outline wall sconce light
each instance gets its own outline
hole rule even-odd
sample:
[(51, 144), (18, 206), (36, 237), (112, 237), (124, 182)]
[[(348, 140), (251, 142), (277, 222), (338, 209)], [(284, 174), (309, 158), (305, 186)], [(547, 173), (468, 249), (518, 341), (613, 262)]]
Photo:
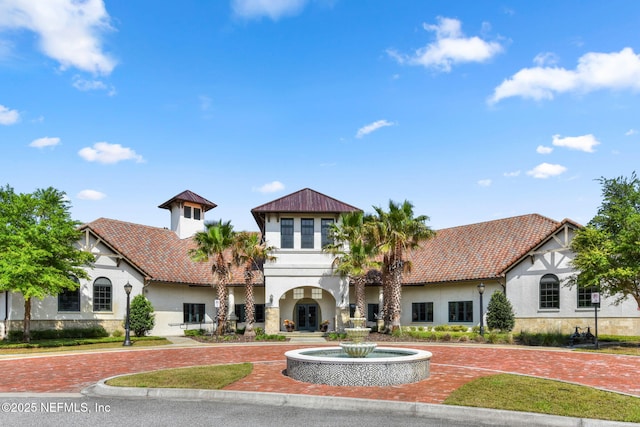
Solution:
[(274, 298), (273, 294), (272, 293), (269, 297), (269, 302), (272, 306)]

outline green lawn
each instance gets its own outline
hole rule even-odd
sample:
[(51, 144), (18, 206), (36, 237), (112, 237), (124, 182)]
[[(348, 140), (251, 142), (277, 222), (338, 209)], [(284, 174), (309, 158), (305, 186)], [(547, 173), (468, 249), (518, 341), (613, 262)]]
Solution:
[[(587, 387), (556, 381), (509, 374), (499, 374), (477, 379), (466, 384), (452, 393), (444, 403), (448, 405), (455, 405), (547, 414), (552, 415), (629, 422), (640, 422), (640, 398), (628, 396)], [(205, 366), (164, 370), (118, 377), (106, 382), (112, 386), (162, 388), (220, 389), (250, 374), (253, 366), (247, 362), (243, 364)]]
[(115, 378), (108, 381), (107, 384), (111, 386), (130, 387), (171, 388), (216, 389), (220, 389), (250, 374), (254, 365), (250, 363), (243, 363), (241, 364), (204, 366), (170, 369), (130, 375)]
[(602, 391), (590, 387), (575, 385), (557, 381), (507, 374), (499, 374), (477, 379), (464, 385), (452, 393), (444, 403), (450, 405), (455, 405), (528, 412), (574, 417), (640, 423), (640, 398)]
[[(71, 338), (44, 340), (34, 340), (30, 343), (20, 343), (4, 341), (0, 341), (0, 355), (41, 353), (67, 351), (75, 351), (99, 349), (118, 348), (123, 346), (124, 337), (107, 337), (105, 338)], [(155, 346), (171, 344), (166, 338), (156, 337), (134, 337), (130, 339), (135, 347), (150, 346)]]

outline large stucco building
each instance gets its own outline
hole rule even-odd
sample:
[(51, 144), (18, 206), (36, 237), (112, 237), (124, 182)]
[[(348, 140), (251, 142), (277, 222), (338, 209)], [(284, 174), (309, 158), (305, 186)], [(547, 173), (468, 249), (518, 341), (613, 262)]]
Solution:
[[(495, 290), (504, 291), (513, 306), (516, 317), (516, 330), (572, 332), (576, 326), (583, 328), (594, 324), (594, 309), (591, 303), (591, 291), (566, 287), (563, 281), (573, 273), (569, 263), (573, 255), (568, 246), (579, 225), (570, 220), (556, 221), (537, 214), (532, 214), (437, 230), (436, 236), (408, 255), (414, 268), (403, 276), (402, 325), (427, 326), (446, 324), (479, 325), (480, 319), (478, 284), (485, 284), (483, 313)], [(180, 335), (185, 328), (211, 328), (216, 309), (210, 264), (192, 261), (188, 251), (194, 248), (193, 233), (204, 229), (205, 214), (217, 204), (186, 190), (158, 206), (170, 212), (169, 228), (160, 228), (101, 218), (82, 226), (83, 236), (78, 245), (96, 256), (95, 264), (88, 271), (90, 280), (80, 280), (78, 291), (68, 291), (58, 296), (33, 301), (32, 324), (33, 329), (100, 324), (110, 331), (121, 329), (125, 315), (126, 297), (123, 287), (127, 282), (133, 286), (132, 296), (142, 293), (152, 302), (156, 312), (156, 326), (152, 333), (158, 335)], [(252, 213), (267, 244), (275, 248), (275, 261), (265, 263), (262, 275), (256, 275), (255, 286), (257, 324), (269, 333), (284, 331), (284, 319), (295, 321), (297, 330), (318, 330), (320, 322), (328, 319), (331, 330), (343, 327), (353, 309), (353, 292), (346, 280), (334, 274), (331, 256), (322, 251), (330, 224), (339, 220), (341, 213), (360, 209), (307, 188), (254, 208)], [(600, 333), (637, 335), (640, 319), (634, 300), (629, 299), (617, 306), (604, 299), (598, 313)], [(24, 302), (20, 294), (4, 292), (0, 296), (0, 337), (9, 330), (21, 328)], [(229, 291), (230, 317), (241, 327), (244, 321), (244, 282), (242, 268), (233, 267)], [(373, 273), (366, 289), (367, 318), (373, 327), (382, 301), (382, 287)]]

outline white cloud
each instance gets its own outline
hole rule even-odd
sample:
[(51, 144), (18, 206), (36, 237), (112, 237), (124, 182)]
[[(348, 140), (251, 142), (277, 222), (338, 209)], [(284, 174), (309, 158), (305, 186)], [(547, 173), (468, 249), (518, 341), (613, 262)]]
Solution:
[(526, 173), (535, 178), (544, 179), (562, 174), (562, 173), (566, 172), (567, 168), (561, 165), (557, 164), (542, 163)]
[(552, 144), (555, 146), (565, 147), (570, 149), (582, 151), (587, 152), (594, 152), (593, 147), (601, 143), (591, 134), (581, 136), (573, 137), (565, 137), (563, 138), (558, 135), (553, 135), (553, 139)]
[(116, 92), (114, 86), (105, 84), (102, 80), (88, 80), (76, 75), (74, 76), (72, 86), (81, 91), (106, 90), (109, 96), (115, 95)]
[(134, 160), (139, 163), (145, 160), (133, 150), (127, 147), (123, 147), (119, 144), (112, 144), (105, 142), (96, 142), (91, 149), (91, 147), (85, 147), (77, 153), (84, 159), (91, 162), (97, 162), (105, 164), (111, 164), (126, 160)]
[(534, 62), (536, 66), (540, 67), (553, 65), (557, 64), (558, 60), (558, 58), (556, 54), (549, 52), (543, 52), (545, 53), (540, 53), (534, 57), (533, 63)]
[(385, 120), (379, 120), (362, 127), (357, 131), (356, 138), (361, 138), (366, 135), (371, 133), (383, 127), (394, 126), (396, 123)]
[(308, 0), (232, 0), (232, 8), (235, 15), (247, 19), (257, 19), (266, 16), (275, 21), (284, 16), (291, 16), (300, 13)]
[(482, 179), (477, 182), (479, 186), (486, 187), (487, 187), (491, 186), (492, 182), (492, 180), (490, 179)]
[(413, 55), (403, 55), (391, 49), (387, 50), (388, 54), (402, 64), (421, 65), (427, 68), (433, 68), (445, 72), (449, 72), (454, 64), (473, 62), (483, 62), (490, 59), (502, 51), (503, 47), (498, 42), (488, 42), (476, 36), (472, 37), (465, 37), (461, 30), (461, 22), (457, 19), (438, 17), (436, 25), (423, 24), (423, 28), (427, 31), (434, 32), (436, 36), (436, 41), (416, 50)]
[(620, 52), (604, 53), (587, 53), (581, 57), (575, 70), (569, 70), (557, 67), (543, 67), (525, 68), (519, 71), (510, 78), (505, 80), (497, 87), (488, 102), (492, 104), (506, 98), (517, 96), (536, 100), (553, 99), (555, 94), (570, 92), (586, 93), (601, 89), (621, 90), (628, 89), (636, 91), (640, 90), (640, 56), (635, 54), (631, 48), (624, 48)]
[(105, 198), (107, 195), (103, 193), (95, 190), (88, 189), (80, 191), (77, 195), (77, 198), (83, 200), (100, 200)]
[(541, 145), (540, 145), (536, 148), (536, 152), (540, 154), (549, 154), (554, 150), (552, 149), (554, 148)]
[(115, 60), (103, 52), (101, 39), (105, 32), (111, 31), (110, 19), (102, 0), (50, 0), (44, 1), (22, 0), (3, 0), (0, 4), (0, 29), (27, 29), (39, 35), (39, 47), (44, 54), (59, 62), (63, 70), (71, 67), (97, 74), (109, 75), (116, 64)]
[(625, 136), (631, 136), (636, 134), (639, 132), (635, 129), (629, 129), (626, 133), (625, 131)]
[(18, 110), (12, 110), (0, 104), (0, 124), (5, 125), (10, 125), (15, 123), (19, 121), (20, 116)]
[(520, 170), (516, 170), (518, 171), (506, 172), (503, 175), (506, 177), (516, 177), (520, 175), (521, 171)]
[(39, 138), (32, 141), (29, 145), (31, 147), (40, 148), (59, 145), (58, 144), (60, 143), (60, 138), (56, 137), (42, 137), (44, 138)]
[(281, 182), (277, 181), (273, 181), (273, 182), (268, 183), (256, 188), (255, 186), (252, 191), (255, 191), (263, 193), (271, 193), (283, 190), (286, 187)]

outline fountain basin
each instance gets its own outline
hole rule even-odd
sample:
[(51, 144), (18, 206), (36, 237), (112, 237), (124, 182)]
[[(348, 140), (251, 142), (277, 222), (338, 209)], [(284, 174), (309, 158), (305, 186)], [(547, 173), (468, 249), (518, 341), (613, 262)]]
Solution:
[(429, 377), (431, 353), (426, 351), (406, 348), (378, 347), (365, 358), (353, 358), (344, 353), (343, 349), (339, 347), (321, 347), (306, 349), (292, 350), (285, 353), (287, 361), (287, 375), (296, 380), (311, 383), (338, 386), (385, 386), (412, 383), (417, 382)]

